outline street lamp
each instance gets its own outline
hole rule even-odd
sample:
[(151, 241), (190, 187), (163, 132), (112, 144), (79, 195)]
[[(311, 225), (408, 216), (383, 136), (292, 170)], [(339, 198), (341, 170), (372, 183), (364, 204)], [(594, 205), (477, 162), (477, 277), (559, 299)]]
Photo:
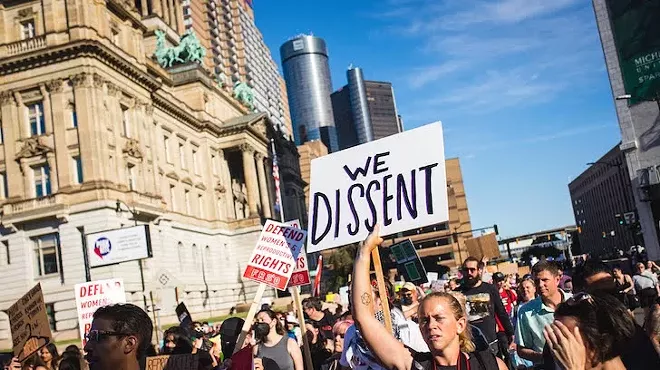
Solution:
[(135, 209), (135, 207), (132, 208), (122, 201), (118, 199), (116, 201), (116, 205), (115, 212), (117, 213), (121, 213), (125, 211), (121, 208), (122, 204), (126, 207), (128, 212), (132, 215), (134, 222), (134, 223), (136, 227), (138, 225), (137, 220), (137, 213), (138, 213)]

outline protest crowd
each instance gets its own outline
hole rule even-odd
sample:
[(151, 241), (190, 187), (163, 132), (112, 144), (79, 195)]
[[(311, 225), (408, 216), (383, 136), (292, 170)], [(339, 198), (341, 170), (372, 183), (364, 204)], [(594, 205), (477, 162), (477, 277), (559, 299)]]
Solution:
[[(153, 323), (146, 312), (133, 304), (118, 304), (102, 307), (96, 311), (83, 349), (71, 344), (61, 354), (52, 342), (21, 362), (15, 357), (3, 365), (5, 370), (136, 370), (144, 369), (252, 370), (452, 369), (660, 369), (660, 309), (658, 277), (660, 270), (653, 261), (636, 263), (637, 273), (630, 277), (618, 266), (612, 268), (597, 259), (587, 259), (574, 267), (547, 260), (538, 261), (527, 275), (486, 272), (486, 261), (470, 257), (465, 259), (457, 276), (420, 285), (405, 281), (396, 292), (394, 286), (386, 281), (386, 292), (380, 292), (374, 275), (370, 274), (372, 250), (382, 242), (377, 229), (359, 246), (355, 260), (348, 307), (324, 308), (324, 302), (316, 296), (302, 300), (305, 321), (300, 323), (294, 312), (276, 312), (267, 303), (260, 307), (247, 334), (240, 336), (245, 320), (233, 316), (216, 325), (200, 322), (170, 327), (162, 333), (162, 342), (155, 346), (152, 341)], [(305, 340), (309, 351), (312, 369), (304, 363)], [(643, 323), (637, 323), (633, 311), (643, 311)], [(151, 361), (169, 355), (159, 367)], [(391, 316), (391, 330), (387, 330), (386, 317)]]

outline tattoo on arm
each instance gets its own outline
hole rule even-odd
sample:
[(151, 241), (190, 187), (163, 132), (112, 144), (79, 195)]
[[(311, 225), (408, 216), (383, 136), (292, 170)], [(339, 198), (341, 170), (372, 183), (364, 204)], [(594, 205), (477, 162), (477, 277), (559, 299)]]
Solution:
[(365, 305), (370, 305), (372, 302), (372, 298), (370, 293), (364, 293), (361, 297), (361, 302)]

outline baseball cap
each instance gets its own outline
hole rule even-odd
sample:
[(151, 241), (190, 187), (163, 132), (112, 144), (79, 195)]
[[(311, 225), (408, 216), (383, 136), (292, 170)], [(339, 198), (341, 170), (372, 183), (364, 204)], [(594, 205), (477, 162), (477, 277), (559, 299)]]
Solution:
[(498, 282), (506, 280), (504, 275), (502, 272), (495, 272), (492, 277), (494, 282)]
[(416, 289), (415, 285), (411, 282), (406, 282), (402, 287), (401, 289), (404, 290), (415, 291)]
[(286, 319), (287, 323), (296, 324), (294, 325), (299, 325), (299, 322), (295, 315), (290, 314), (286, 316)]

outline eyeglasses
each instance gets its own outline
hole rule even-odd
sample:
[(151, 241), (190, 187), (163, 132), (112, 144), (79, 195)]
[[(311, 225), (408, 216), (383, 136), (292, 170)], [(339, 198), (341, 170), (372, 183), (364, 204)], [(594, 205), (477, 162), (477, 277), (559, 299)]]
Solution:
[(570, 306), (575, 306), (581, 303), (586, 301), (588, 304), (593, 305), (594, 303), (593, 297), (589, 294), (584, 292), (580, 292), (567, 299), (565, 303)]
[(92, 330), (84, 336), (87, 342), (92, 341), (98, 342), (102, 340), (103, 338), (111, 336), (124, 336), (129, 335), (124, 333), (112, 331), (95, 330)]

